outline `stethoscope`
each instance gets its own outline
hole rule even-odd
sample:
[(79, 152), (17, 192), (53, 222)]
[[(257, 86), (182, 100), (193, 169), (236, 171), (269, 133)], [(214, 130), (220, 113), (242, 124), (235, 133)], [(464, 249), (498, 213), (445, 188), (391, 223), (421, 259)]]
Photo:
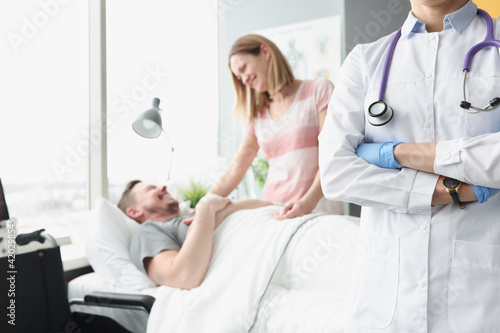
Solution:
[[(475, 53), (485, 47), (492, 46), (500, 47), (500, 41), (495, 39), (493, 35), (493, 24), (492, 19), (488, 13), (478, 8), (478, 14), (482, 15), (487, 25), (487, 33), (485, 39), (481, 42), (473, 46), (466, 55), (463, 70), (464, 74), (463, 83), (463, 92), (464, 100), (460, 103), (460, 107), (466, 110), (470, 113), (477, 113), (481, 111), (490, 111), (500, 107), (500, 98), (496, 97), (489, 102), (489, 104), (482, 108), (473, 106), (471, 104), (467, 99), (466, 90), (466, 81), (468, 72), (469, 72), (472, 59)], [(379, 100), (371, 104), (368, 109), (368, 119), (369, 123), (375, 126), (381, 126), (387, 124), (393, 117), (393, 109), (383, 101), (385, 92), (389, 69), (391, 62), (395, 47), (401, 35), (401, 29), (399, 29), (391, 42), (387, 56), (385, 60), (382, 79), (379, 94)]]

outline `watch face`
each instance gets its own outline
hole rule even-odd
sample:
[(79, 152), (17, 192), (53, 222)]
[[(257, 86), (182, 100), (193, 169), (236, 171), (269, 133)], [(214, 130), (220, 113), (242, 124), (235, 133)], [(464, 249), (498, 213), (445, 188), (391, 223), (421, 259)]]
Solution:
[(452, 189), (458, 187), (460, 183), (461, 182), (455, 179), (451, 178), (446, 177), (448, 178), (444, 178), (443, 183), (443, 185), (447, 188), (448, 188)]

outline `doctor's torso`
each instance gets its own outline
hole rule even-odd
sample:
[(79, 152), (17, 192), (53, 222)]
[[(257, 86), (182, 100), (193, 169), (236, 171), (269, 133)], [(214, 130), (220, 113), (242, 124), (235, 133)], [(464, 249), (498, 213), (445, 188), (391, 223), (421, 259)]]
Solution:
[[(491, 290), (491, 286), (500, 286), (500, 194), (483, 204), (469, 204), (463, 211), (453, 204), (433, 207), (429, 213), (415, 214), (402, 214), (386, 209), (364, 207), (361, 215), (360, 239), (357, 246), (359, 275), (354, 282), (357, 290), (352, 311), (354, 320), (348, 327), (348, 332), (370, 332), (374, 331), (397, 332), (474, 332), (474, 328), (483, 327), (482, 332), (492, 332), (500, 326), (500, 319), (495, 315), (500, 309), (496, 296), (500, 295), (500, 290)], [(461, 35), (452, 29), (434, 33), (416, 33), (398, 41), (391, 63), (384, 100), (394, 111), (394, 118), (385, 126), (371, 126), (365, 116), (365, 142), (401, 141), (406, 142), (430, 142), (477, 136), (481, 134), (500, 131), (500, 110), (471, 114), (459, 107), (463, 97), (463, 65), (466, 54), (472, 46), (482, 41), (486, 34), (486, 25), (482, 17), (476, 16), (467, 29)], [(466, 87), (468, 99), (475, 105), (483, 107), (493, 98), (500, 95), (500, 52), (497, 48), (489, 47), (479, 51), (473, 58)], [(371, 44), (362, 45), (358, 47), (362, 83), (365, 88), (364, 113), (378, 97), (386, 53), (393, 35)], [(499, 21), (494, 20), (495, 38), (500, 39)], [(484, 156), (485, 163), (492, 163), (500, 157)], [(420, 191), (416, 183), (411, 191)], [(473, 307), (478, 315), (468, 313)]]

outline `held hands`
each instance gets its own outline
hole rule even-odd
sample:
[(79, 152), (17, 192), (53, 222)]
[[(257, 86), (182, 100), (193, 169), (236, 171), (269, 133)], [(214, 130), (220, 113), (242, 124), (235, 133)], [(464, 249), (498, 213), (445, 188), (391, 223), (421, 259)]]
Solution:
[(198, 205), (202, 206), (206, 206), (210, 208), (215, 212), (219, 211), (226, 207), (227, 205), (231, 203), (231, 201), (229, 198), (220, 196), (219, 195), (208, 193), (210, 194), (206, 194), (203, 198), (201, 198), (197, 205), (198, 208)]
[[(206, 207), (213, 210), (214, 213), (221, 211), (223, 209), (230, 204), (231, 204), (231, 200), (229, 198), (220, 196), (215, 194), (207, 194), (199, 201), (195, 208), (202, 207)], [(194, 221), (195, 215), (182, 221), (184, 224), (189, 225)]]
[(384, 168), (400, 169), (402, 167), (396, 160), (394, 156), (394, 147), (403, 142), (393, 143), (395, 142), (387, 142), (385, 143), (363, 143), (357, 148), (356, 153), (357, 156), (363, 158), (367, 162), (378, 166)]

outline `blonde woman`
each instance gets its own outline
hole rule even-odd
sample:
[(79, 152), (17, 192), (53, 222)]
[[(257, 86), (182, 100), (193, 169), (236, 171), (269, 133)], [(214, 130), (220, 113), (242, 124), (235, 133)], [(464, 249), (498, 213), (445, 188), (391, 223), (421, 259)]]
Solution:
[(263, 191), (264, 200), (283, 205), (282, 211), (275, 218), (286, 219), (311, 213), (315, 209), (334, 214), (343, 214), (343, 205), (338, 202), (328, 201), (323, 197), (318, 170), (318, 136), (323, 124), (328, 103), (333, 91), (333, 84), (324, 78), (311, 81), (296, 80), (287, 61), (275, 44), (266, 38), (259, 35), (250, 34), (240, 38), (234, 43), (229, 56), (229, 64), (236, 93), (236, 104), (235, 113), (243, 117), (247, 124), (247, 132), (232, 164), (210, 192), (226, 197), (241, 181), (260, 148), (269, 160), (268, 176)]

